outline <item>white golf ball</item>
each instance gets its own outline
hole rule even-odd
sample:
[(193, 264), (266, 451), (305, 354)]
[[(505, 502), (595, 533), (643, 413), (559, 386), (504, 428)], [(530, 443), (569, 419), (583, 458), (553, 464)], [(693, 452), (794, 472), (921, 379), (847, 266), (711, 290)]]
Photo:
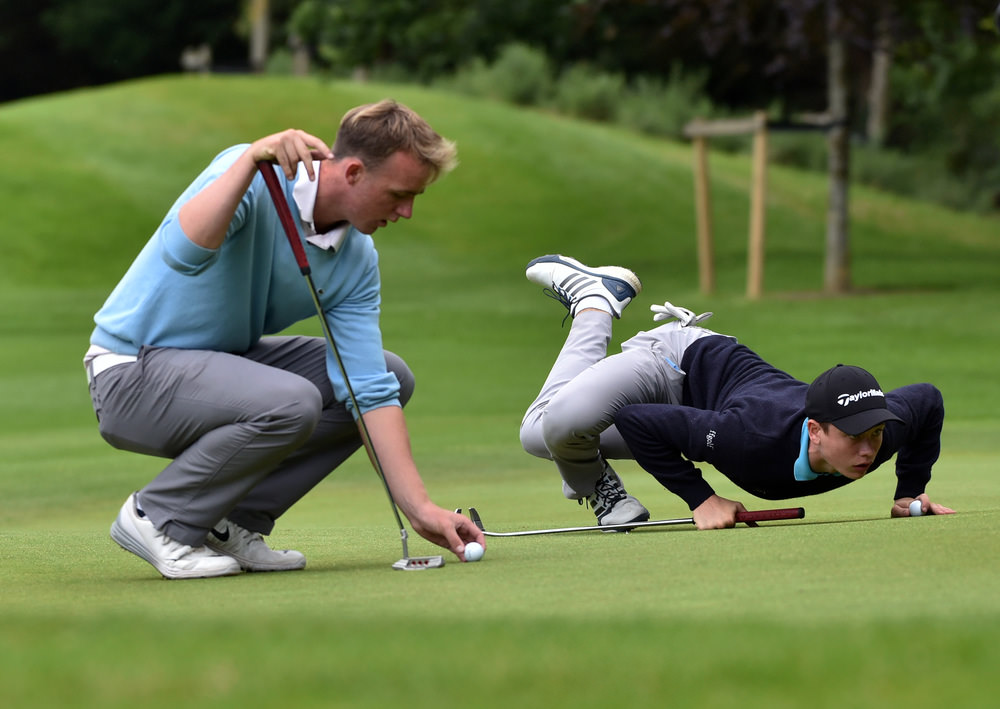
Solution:
[(909, 506), (909, 513), (911, 517), (915, 517), (922, 516), (922, 506), (920, 500), (913, 500)]
[(470, 542), (465, 547), (464, 555), (467, 562), (475, 562), (481, 560), (484, 554), (484, 547), (476, 542)]

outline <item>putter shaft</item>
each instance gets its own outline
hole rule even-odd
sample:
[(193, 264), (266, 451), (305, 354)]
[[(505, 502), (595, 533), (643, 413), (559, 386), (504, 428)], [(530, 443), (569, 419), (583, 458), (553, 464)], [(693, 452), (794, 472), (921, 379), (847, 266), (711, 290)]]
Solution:
[(298, 266), (308, 286), (325, 338), (336, 361), (350, 400), (356, 414), (359, 433), (373, 467), (385, 491), (400, 534), (403, 558), (393, 564), (393, 568), (409, 570), (440, 567), (445, 564), (442, 556), (410, 558), (408, 551), (408, 534), (402, 520), (380, 461), (370, 437), (368, 429), (321, 303), (318, 292), (311, 275), (311, 268), (288, 205), (283, 194), (272, 165), (266, 161), (260, 161), (257, 167), (263, 178)]
[[(607, 532), (612, 531), (630, 531), (637, 528), (694, 524), (694, 518), (683, 518), (608, 525), (597, 525), (503, 532), (486, 531), (478, 512), (475, 508), (469, 507), (469, 515), (472, 520), (483, 532), (485, 536), (500, 537), (512, 537), (595, 531)], [(750, 526), (757, 526), (756, 522), (795, 519), (803, 518), (805, 514), (804, 508), (783, 508), (742, 512), (737, 514), (737, 522), (742, 522)]]

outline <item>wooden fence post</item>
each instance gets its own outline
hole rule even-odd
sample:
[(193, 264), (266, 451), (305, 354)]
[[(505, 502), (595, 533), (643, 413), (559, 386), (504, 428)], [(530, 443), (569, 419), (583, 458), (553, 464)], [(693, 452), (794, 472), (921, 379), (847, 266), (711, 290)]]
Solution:
[(751, 207), (748, 252), (747, 298), (755, 299), (761, 296), (763, 289), (767, 152), (767, 117), (765, 112), (758, 111), (750, 118), (707, 121), (696, 119), (685, 125), (684, 134), (693, 140), (694, 154), (694, 169), (700, 286), (703, 294), (711, 294), (715, 287), (714, 249), (711, 214), (711, 204), (708, 172), (707, 137), (754, 134), (752, 179), (750, 189)]
[(759, 299), (763, 291), (765, 248), (765, 224), (767, 184), (767, 120), (765, 112), (757, 112), (754, 116), (755, 125), (753, 143), (753, 160), (751, 190), (750, 221), (748, 248), (747, 296), (751, 300)]
[(706, 295), (714, 294), (715, 284), (714, 251), (709, 184), (709, 174), (706, 137), (697, 135), (694, 139), (694, 166), (699, 272), (699, 283), (701, 292)]

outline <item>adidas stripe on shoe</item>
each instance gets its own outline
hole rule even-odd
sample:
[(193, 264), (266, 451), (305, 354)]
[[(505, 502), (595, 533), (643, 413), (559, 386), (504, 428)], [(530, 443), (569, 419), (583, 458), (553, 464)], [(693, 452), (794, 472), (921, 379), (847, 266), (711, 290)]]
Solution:
[(531, 260), (526, 269), (526, 277), (532, 282), (542, 286), (546, 293), (560, 302), (568, 309), (571, 316), (575, 317), (581, 301), (592, 296), (600, 297), (609, 305), (610, 312), (619, 319), (624, 309), (641, 291), (641, 281), (631, 270), (615, 266), (589, 267), (572, 258), (560, 255), (547, 255)]

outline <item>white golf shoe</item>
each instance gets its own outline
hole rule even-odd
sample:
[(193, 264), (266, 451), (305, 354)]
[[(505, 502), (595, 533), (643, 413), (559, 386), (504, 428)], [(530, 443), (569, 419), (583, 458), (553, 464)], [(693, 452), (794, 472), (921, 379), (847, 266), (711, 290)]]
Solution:
[(622, 524), (646, 521), (650, 516), (649, 511), (634, 497), (627, 493), (618, 475), (606, 462), (604, 472), (596, 484), (594, 492), (586, 498), (596, 517), (599, 526)]
[(526, 269), (526, 276), (530, 282), (543, 286), (546, 294), (561, 302), (568, 310), (571, 316), (575, 317), (580, 303), (591, 296), (597, 296), (605, 301), (614, 317), (620, 318), (624, 309), (641, 291), (641, 281), (631, 270), (615, 266), (589, 267), (572, 258), (559, 255), (547, 255), (531, 260)]
[(306, 557), (298, 551), (290, 550), (273, 550), (266, 543), (260, 533), (252, 532), (227, 519), (223, 519), (210, 532), (206, 540), (206, 547), (236, 560), (245, 571), (286, 571), (303, 569), (306, 564)]
[(240, 574), (242, 570), (238, 561), (228, 556), (221, 555), (209, 550), (205, 546), (191, 547), (171, 538), (157, 529), (153, 524), (137, 507), (134, 492), (125, 502), (110, 529), (110, 537), (124, 549), (149, 562), (164, 578), (173, 579), (216, 577)]

